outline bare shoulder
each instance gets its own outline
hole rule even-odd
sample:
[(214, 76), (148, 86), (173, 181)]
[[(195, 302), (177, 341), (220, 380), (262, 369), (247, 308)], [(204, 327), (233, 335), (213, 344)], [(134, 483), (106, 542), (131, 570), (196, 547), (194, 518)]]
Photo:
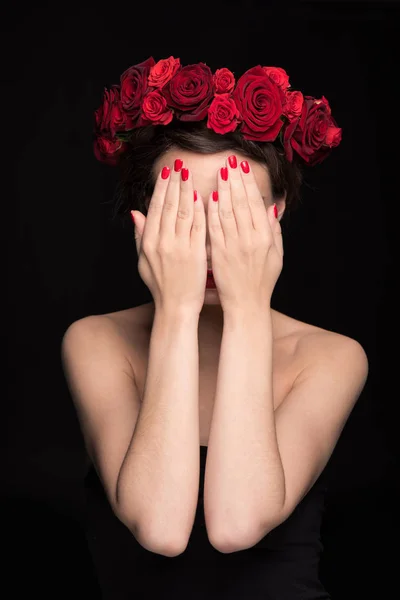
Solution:
[(345, 365), (353, 372), (355, 377), (365, 381), (368, 374), (369, 365), (367, 354), (361, 343), (355, 339), (345, 335), (304, 322), (274, 311), (275, 321), (279, 330), (281, 339), (290, 340), (298, 368), (296, 379), (303, 373), (307, 373), (312, 368), (322, 364), (336, 365), (339, 369)]
[(105, 336), (111, 338), (122, 350), (131, 351), (135, 338), (139, 335), (140, 329), (145, 324), (141, 322), (140, 313), (140, 306), (129, 309), (108, 313), (86, 316), (72, 323), (67, 331), (73, 329), (82, 333), (81, 335), (87, 334), (92, 336)]
[(98, 347), (99, 344), (106, 344), (116, 358), (123, 356), (131, 375), (135, 380), (135, 370), (134, 366), (141, 351), (142, 346), (146, 336), (146, 332), (149, 321), (149, 311), (146, 305), (140, 305), (129, 309), (96, 315), (90, 315), (76, 321), (71, 324), (66, 333), (70, 334), (72, 330), (77, 345), (80, 345), (84, 339), (87, 344), (93, 343)]
[(122, 443), (129, 434), (127, 425), (133, 423), (137, 417), (139, 403), (137, 402), (135, 374), (131, 363), (133, 337), (128, 322), (124, 324), (117, 318), (105, 314), (88, 316), (73, 322), (64, 333), (61, 346), (61, 355), (63, 370), (80, 423), (86, 446), (85, 466), (87, 470), (92, 463), (101, 467), (102, 474), (106, 473), (106, 481), (110, 478), (109, 469), (113, 472), (117, 458), (122, 460)]

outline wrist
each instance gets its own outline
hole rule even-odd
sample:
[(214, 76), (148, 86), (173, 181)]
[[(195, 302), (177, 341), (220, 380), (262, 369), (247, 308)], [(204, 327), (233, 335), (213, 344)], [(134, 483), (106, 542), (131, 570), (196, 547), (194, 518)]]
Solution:
[(157, 305), (155, 309), (154, 319), (160, 322), (167, 323), (177, 327), (181, 325), (186, 326), (193, 324), (197, 326), (199, 321), (199, 314), (197, 311), (184, 307), (179, 307), (168, 305)]
[(272, 316), (271, 309), (269, 305), (261, 307), (248, 305), (246, 308), (237, 308), (227, 309), (223, 311), (224, 317), (224, 324), (227, 324), (231, 329), (235, 329), (239, 327), (252, 328), (252, 327), (259, 328), (265, 331), (265, 327), (270, 327), (272, 330)]

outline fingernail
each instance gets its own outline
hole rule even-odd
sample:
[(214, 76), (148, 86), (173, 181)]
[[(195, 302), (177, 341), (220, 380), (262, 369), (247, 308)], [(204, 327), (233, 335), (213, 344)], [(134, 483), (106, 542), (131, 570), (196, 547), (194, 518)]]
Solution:
[(216, 201), (214, 202), (218, 201), (218, 191), (213, 191), (212, 193), (212, 197), (213, 201)]
[(181, 177), (183, 181), (187, 181), (187, 180), (189, 176), (189, 172), (187, 168), (182, 168), (181, 173)]
[(221, 174), (221, 178), (225, 181), (227, 181), (228, 177), (228, 169), (226, 167), (222, 167), (220, 170)]
[(198, 195), (197, 196), (197, 192), (198, 191), (194, 190), (194, 201), (197, 201)]
[(178, 172), (182, 168), (183, 162), (181, 159), (176, 159), (174, 162), (174, 168), (175, 172)]
[(237, 168), (237, 160), (235, 155), (232, 155), (228, 157), (228, 161), (231, 168)]
[(164, 166), (162, 170), (161, 175), (162, 179), (164, 179), (164, 180), (168, 178), (170, 174), (170, 170), (168, 166)]
[(135, 223), (134, 215), (132, 211), (131, 210), (131, 215), (133, 223)]
[(274, 202), (274, 213), (276, 218), (278, 218), (278, 210), (276, 205)]
[(249, 163), (245, 160), (240, 163), (240, 167), (241, 166), (243, 172), (247, 174), (248, 172), (249, 174), (250, 168)]

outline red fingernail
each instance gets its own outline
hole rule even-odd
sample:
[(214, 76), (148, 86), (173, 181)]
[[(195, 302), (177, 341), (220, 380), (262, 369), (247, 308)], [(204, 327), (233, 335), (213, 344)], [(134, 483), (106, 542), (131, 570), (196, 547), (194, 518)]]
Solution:
[(131, 215), (133, 223), (135, 223), (134, 215), (131, 211)]
[(216, 201), (214, 202), (218, 201), (218, 191), (213, 191), (212, 194), (213, 201)]
[(187, 180), (189, 176), (189, 172), (187, 168), (182, 168), (181, 173), (181, 177), (183, 181), (187, 181)]
[(175, 172), (178, 172), (182, 168), (183, 162), (181, 159), (176, 159), (174, 162), (174, 168)]
[(194, 201), (197, 201), (198, 195), (197, 196), (197, 192), (198, 191), (194, 190)]
[(237, 160), (235, 155), (232, 155), (228, 157), (228, 161), (231, 168), (237, 168)]
[(278, 210), (276, 204), (274, 204), (274, 213), (276, 218), (278, 218)]
[(170, 170), (168, 166), (164, 166), (162, 170), (161, 175), (162, 179), (164, 179), (164, 180), (168, 178), (170, 174)]
[(222, 167), (220, 170), (221, 174), (221, 178), (225, 181), (227, 181), (228, 177), (228, 169), (226, 167)]
[(240, 163), (240, 167), (241, 166), (243, 172), (247, 174), (248, 172), (249, 174), (250, 168), (249, 163), (245, 160)]

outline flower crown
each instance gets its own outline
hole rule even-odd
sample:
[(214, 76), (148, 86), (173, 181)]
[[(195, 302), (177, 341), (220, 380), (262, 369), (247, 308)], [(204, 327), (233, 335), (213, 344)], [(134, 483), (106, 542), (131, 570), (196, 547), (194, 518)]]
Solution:
[(131, 130), (148, 125), (167, 125), (174, 119), (182, 121), (207, 121), (207, 127), (221, 135), (237, 130), (248, 140), (259, 142), (278, 142), (283, 147), (286, 158), (292, 163), (294, 150), (310, 167), (319, 163), (341, 142), (342, 129), (337, 126), (326, 98), (316, 99), (291, 89), (288, 76), (283, 68), (258, 65), (247, 70), (236, 82), (234, 74), (227, 68), (218, 69), (213, 73), (204, 62), (182, 66), (179, 58), (170, 57), (157, 62), (151, 57), (142, 63), (131, 66), (120, 76), (120, 84), (105, 88), (102, 103), (95, 113), (94, 152), (97, 159), (112, 166), (116, 165), (121, 154), (127, 150)]

